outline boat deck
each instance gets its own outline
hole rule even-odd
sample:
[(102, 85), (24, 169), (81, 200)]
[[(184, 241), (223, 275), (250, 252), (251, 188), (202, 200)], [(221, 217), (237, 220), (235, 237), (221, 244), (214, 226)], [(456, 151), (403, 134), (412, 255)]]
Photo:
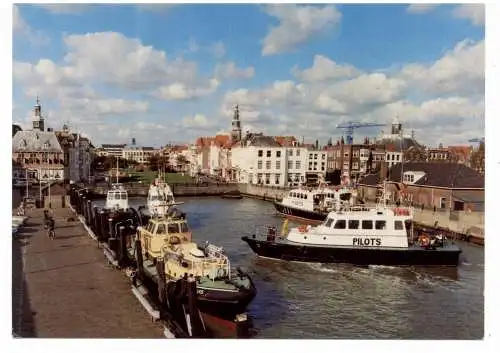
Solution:
[(79, 222), (67, 222), (67, 218), (73, 216), (69, 209), (55, 209), (56, 230), (56, 239), (49, 240), (42, 225), (43, 210), (38, 209), (29, 213), (30, 218), (18, 234), (13, 236), (12, 246), (13, 256), (12, 292), (13, 300), (13, 331), (16, 336), (25, 337), (54, 338), (159, 338), (163, 336), (161, 324), (153, 322), (131, 292), (129, 282), (121, 272), (114, 270), (106, 265), (102, 252), (90, 237)]
[[(352, 248), (366, 249), (384, 251), (382, 250), (399, 251), (409, 251), (407, 250), (416, 251), (430, 251), (416, 244), (408, 246), (407, 248), (396, 247), (366, 246), (361, 246), (357, 247), (353, 246), (337, 245), (313, 244), (309, 244), (294, 242), (287, 239), (277, 239), (276, 243), (287, 245), (298, 246), (316, 247), (325, 248), (335, 248), (354, 249)], [(446, 252), (451, 251), (453, 252), (460, 251), (460, 247), (456, 244), (448, 241), (444, 247), (437, 247), (431, 251), (435, 251)], [(257, 238), (257, 240), (265, 240), (265, 238)]]

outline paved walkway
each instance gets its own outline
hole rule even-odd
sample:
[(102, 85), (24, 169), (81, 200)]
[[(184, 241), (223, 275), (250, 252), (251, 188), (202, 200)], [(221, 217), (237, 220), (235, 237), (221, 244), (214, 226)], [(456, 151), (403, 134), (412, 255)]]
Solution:
[(24, 231), (16, 236), (12, 244), (13, 258), (12, 290), (13, 300), (13, 333), (22, 337), (60, 338), (161, 338), (163, 330), (160, 323), (153, 323), (143, 308), (131, 292), (129, 283), (122, 273), (107, 266), (102, 252), (87, 234), (79, 222), (66, 222), (67, 218), (72, 215), (69, 209), (55, 209), (56, 231), (56, 240), (49, 240), (42, 226), (43, 211), (39, 209), (31, 212), (30, 217)]

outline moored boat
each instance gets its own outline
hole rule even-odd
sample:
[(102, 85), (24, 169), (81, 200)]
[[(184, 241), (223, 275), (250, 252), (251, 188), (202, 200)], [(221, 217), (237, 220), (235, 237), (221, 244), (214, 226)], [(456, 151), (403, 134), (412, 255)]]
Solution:
[(347, 187), (335, 188), (329, 187), (321, 184), (318, 188), (311, 189), (307, 188), (299, 188), (290, 190), (282, 200), (273, 202), (278, 213), (288, 218), (296, 219), (313, 223), (318, 223), (325, 220), (329, 212), (347, 204), (352, 205), (355, 191)]
[(411, 208), (391, 207), (384, 205), (379, 205), (374, 207), (352, 206), (329, 212), (325, 220), (319, 225), (315, 227), (303, 225), (293, 228), (288, 231), (283, 230), (283, 235), (278, 237), (276, 227), (269, 227), (266, 234), (257, 234), (241, 237), (258, 256), (291, 261), (331, 263), (348, 263), (358, 265), (419, 266), (458, 266), (461, 250), (458, 246), (441, 235), (415, 234), (413, 226), (413, 213)]
[[(169, 283), (175, 283), (184, 276), (196, 278), (198, 295), (197, 299), (200, 310), (211, 315), (232, 320), (237, 315), (243, 313), (256, 294), (256, 289), (250, 277), (237, 268), (235, 272), (231, 267), (230, 261), (222, 248), (207, 243), (204, 247), (199, 247), (192, 239), (192, 234), (184, 217), (170, 216), (150, 218), (146, 226), (137, 228), (137, 236), (141, 243), (144, 273), (157, 283), (159, 278), (156, 263), (161, 260), (164, 264), (163, 268), (168, 288)], [(128, 250), (130, 256), (135, 257), (135, 250), (130, 243)]]

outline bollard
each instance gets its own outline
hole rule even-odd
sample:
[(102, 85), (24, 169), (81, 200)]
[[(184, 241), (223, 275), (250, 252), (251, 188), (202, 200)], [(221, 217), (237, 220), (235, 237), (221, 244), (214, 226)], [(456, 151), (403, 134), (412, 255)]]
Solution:
[(156, 268), (158, 275), (158, 298), (161, 305), (164, 305), (166, 302), (166, 281), (165, 274), (164, 261), (163, 257), (158, 257), (156, 263)]

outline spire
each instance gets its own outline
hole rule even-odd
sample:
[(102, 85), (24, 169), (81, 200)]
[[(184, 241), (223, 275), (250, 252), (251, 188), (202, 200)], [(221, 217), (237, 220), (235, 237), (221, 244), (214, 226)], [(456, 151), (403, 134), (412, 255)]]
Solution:
[(240, 122), (239, 111), (239, 107), (237, 103), (234, 107), (234, 111), (233, 115), (232, 124), (231, 139), (234, 141), (240, 141), (242, 137), (241, 120)]
[(33, 130), (45, 131), (44, 130), (44, 118), (42, 117), (41, 110), (40, 100), (38, 94), (36, 98), (36, 103), (33, 110), (34, 110), (33, 125)]

